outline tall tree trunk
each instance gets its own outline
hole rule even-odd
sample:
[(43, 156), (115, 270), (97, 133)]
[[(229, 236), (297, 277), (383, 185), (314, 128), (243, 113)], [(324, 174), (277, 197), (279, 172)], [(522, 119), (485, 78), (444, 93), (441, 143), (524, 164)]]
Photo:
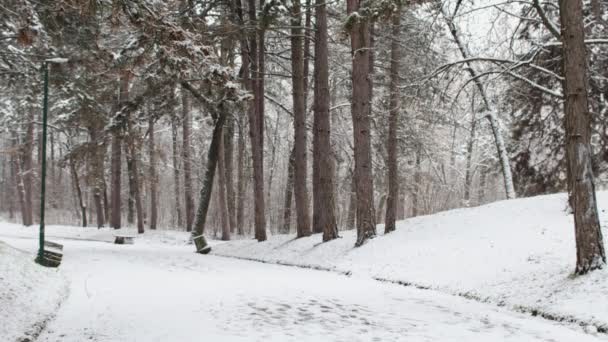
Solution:
[[(371, 145), (371, 80), (369, 75), (371, 71), (370, 58), (370, 24), (369, 19), (362, 16), (351, 17), (349, 33), (351, 40), (352, 70), (352, 96), (351, 113), (353, 122), (355, 173), (357, 206), (357, 240), (355, 246), (360, 246), (376, 235), (375, 223), (375, 213), (373, 199), (373, 187)], [(360, 10), (360, 0), (347, 0), (347, 11), (349, 15)]]
[[(492, 130), (503, 177), (505, 192), (507, 199), (511, 199), (516, 198), (516, 193), (514, 187), (512, 175), (505, 143), (501, 131), (495, 109), (492, 105), (483, 85), (482, 81), (479, 76), (479, 72), (475, 69), (470, 60), (467, 64), (467, 69), (476, 87), (477, 87), (484, 104), (482, 112), (488, 120)], [(460, 37), (458, 29), (451, 16), (447, 13), (445, 8), (442, 6), (442, 13), (454, 40), (458, 47), (464, 60), (470, 59), (470, 54)]]
[(318, 224), (323, 233), (323, 241), (333, 240), (338, 237), (338, 229), (335, 214), (334, 187), (334, 167), (332, 159), (331, 132), (329, 77), (328, 43), (327, 13), (325, 0), (316, 0), (316, 21), (315, 52), (314, 83), (314, 125), (315, 144), (313, 148), (314, 160), (313, 172), (319, 174), (316, 178), (319, 183), (316, 187), (317, 191), (313, 195), (313, 200), (318, 203), (314, 205), (315, 210), (321, 210), (315, 214), (319, 220)]
[(351, 229), (355, 227), (356, 221), (356, 183), (355, 178), (354, 169), (353, 167), (349, 176), (350, 180), (350, 184), (349, 203), (347, 216), (346, 229)]
[(133, 199), (135, 210), (136, 222), (139, 235), (140, 234), (144, 233), (144, 219), (143, 206), (141, 196), (141, 186), (138, 162), (138, 158), (140, 151), (138, 138), (130, 118), (127, 118), (127, 126), (126, 153), (127, 163), (131, 165), (131, 170), (129, 173), (129, 183), (132, 187), (133, 195)]
[[(23, 182), (23, 175), (21, 171), (20, 162), (20, 154), (15, 153), (11, 155), (11, 164), (13, 172), (15, 179), (15, 184), (21, 216), (22, 222), (25, 226), (26, 219), (27, 221), (26, 215), (27, 213), (25, 197), (25, 190)], [(19, 143), (18, 140), (18, 136), (16, 132), (13, 132), (13, 148), (17, 147)]]
[(87, 221), (86, 206), (83, 200), (83, 197), (79, 179), (77, 170), (74, 159), (71, 156), (69, 159), (69, 164), (73, 179), (74, 185), (75, 191), (76, 189), (77, 198), (80, 209), (82, 221), (82, 227), (87, 227)]
[(224, 242), (230, 240), (230, 222), (228, 212), (228, 207), (226, 201), (226, 195), (227, 191), (226, 184), (227, 184), (226, 179), (225, 160), (224, 141), (225, 135), (222, 133), (220, 133), (220, 140), (218, 150), (218, 161), (217, 165), (218, 179), (218, 195), (220, 214), (220, 220), (222, 228), (222, 233), (221, 238)]
[(212, 140), (208, 150), (207, 158), (207, 162), (205, 174), (203, 181), (203, 186), (200, 191), (200, 198), (198, 203), (198, 207), (193, 228), (192, 236), (198, 236), (204, 233), (213, 185), (215, 175), (215, 171), (217, 166), (219, 157), (222, 133), (226, 117), (225, 111), (220, 111), (220, 114), (217, 120), (213, 131)]
[(174, 183), (175, 201), (175, 205), (177, 222), (176, 223), (178, 227), (183, 227), (183, 220), (181, 203), (180, 198), (181, 191), (180, 190), (180, 169), (179, 165), (178, 136), (177, 118), (178, 117), (174, 116), (171, 121), (172, 129), (172, 154)]
[[(249, 126), (251, 143), (254, 180), (254, 186), (255, 238), (259, 241), (266, 241), (266, 235), (265, 208), (264, 193), (263, 145), (264, 108), (263, 69), (263, 31), (259, 26), (256, 30), (252, 30), (249, 45), (250, 60), (252, 61), (250, 68), (252, 77), (251, 86), (254, 96), (254, 104), (250, 108), (248, 112), (249, 118)], [(257, 24), (255, 0), (249, 0), (249, 18), (252, 23)]]
[(125, 153), (127, 157), (126, 160), (127, 169), (128, 185), (129, 190), (128, 194), (127, 209), (127, 224), (132, 226), (135, 222), (135, 195), (136, 191), (135, 178), (133, 175), (135, 171), (134, 164), (134, 159), (129, 156), (130, 152), (130, 148), (129, 144), (125, 144), (124, 147)]
[(157, 229), (158, 211), (158, 177), (156, 169), (157, 165), (156, 164), (155, 138), (154, 127), (154, 120), (151, 114), (149, 120), (149, 160), (150, 166), (149, 170), (150, 192), (150, 221), (149, 225), (150, 229)]
[(186, 231), (191, 232), (194, 218), (194, 202), (193, 198), (191, 158), (190, 130), (191, 126), (190, 99), (185, 89), (182, 89), (182, 129), (183, 139), (182, 154), (183, 158), (182, 163), (184, 171), (184, 184), (185, 206)]
[(292, 8), (291, 36), (292, 72), (292, 92), (294, 123), (294, 137), (295, 165), (293, 183), (294, 181), (295, 202), (297, 219), (296, 223), (297, 237), (302, 237), (309, 236), (311, 232), (309, 210), (309, 200), (307, 186), (307, 174), (308, 170), (307, 155), (306, 105), (306, 99), (304, 75), (304, 59), (303, 44), (301, 24), (301, 10), (299, 1), (294, 1)]
[(592, 118), (589, 110), (587, 86), (586, 49), (584, 41), (583, 11), (581, 0), (559, 0), (559, 7), (560, 11), (563, 63), (565, 106), (566, 151), (568, 166), (568, 180), (571, 185), (570, 201), (574, 214), (576, 244), (577, 250), (576, 274), (582, 274), (606, 266), (606, 257), (598, 214), (593, 172), (592, 168), (590, 138)]
[(399, 119), (400, 94), (399, 89), (399, 72), (401, 55), (399, 42), (401, 23), (401, 5), (398, 1), (396, 10), (393, 14), (392, 21), (391, 54), (389, 100), (389, 111), (387, 149), (387, 165), (388, 169), (387, 173), (388, 185), (386, 201), (385, 226), (385, 234), (389, 233), (395, 230), (396, 212), (399, 195), (399, 190), (400, 186), (398, 176), (397, 144), (398, 144), (397, 134)]
[(295, 145), (291, 150), (289, 157), (287, 173), (287, 178), (285, 187), (284, 204), (283, 217), (283, 221), (281, 233), (285, 234), (289, 234), (291, 225), (291, 217), (292, 201), (294, 186), (295, 162)]
[(236, 209), (236, 219), (237, 235), (244, 236), (244, 211), (245, 189), (245, 176), (244, 172), (246, 152), (245, 129), (245, 124), (244, 120), (240, 120), (238, 140), (237, 180)]
[(235, 191), (234, 190), (234, 172), (233, 168), (234, 162), (234, 133), (235, 119), (232, 115), (226, 118), (226, 123), (224, 129), (223, 145), (224, 149), (224, 163), (226, 186), (226, 195), (228, 220), (230, 231), (230, 233), (235, 233), (236, 227)]
[(32, 198), (33, 186), (33, 154), (34, 132), (34, 125), (33, 118), (31, 118), (27, 125), (25, 141), (24, 141), (22, 154), (23, 162), (22, 178), (24, 191), (25, 210), (23, 216), (23, 225), (28, 226), (33, 225), (33, 202)]
[(484, 165), (481, 165), (480, 170), (479, 184), (478, 191), (478, 204), (482, 204), (484, 202), (485, 198), (486, 180), (488, 171), (488, 167)]
[(92, 125), (89, 129), (89, 133), (90, 139), (93, 145), (90, 157), (89, 164), (91, 168), (92, 187), (93, 199), (96, 216), (97, 228), (104, 227), (105, 219), (102, 201), (103, 192), (105, 187), (104, 182), (104, 161), (105, 145), (100, 142), (98, 128)]
[[(117, 229), (121, 228), (121, 165), (122, 135), (124, 127), (122, 127), (122, 123), (120, 123), (121, 127), (115, 128), (112, 139), (111, 166), (111, 218), (110, 227)], [(124, 71), (120, 77), (119, 95), (117, 109), (121, 108), (122, 104), (128, 100), (129, 76), (128, 72)]]

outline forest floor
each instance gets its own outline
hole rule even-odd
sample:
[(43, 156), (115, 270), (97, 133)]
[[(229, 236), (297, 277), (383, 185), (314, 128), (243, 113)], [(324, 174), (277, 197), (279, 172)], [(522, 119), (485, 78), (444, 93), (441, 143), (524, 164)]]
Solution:
[[(572, 218), (565, 210), (566, 197), (562, 194), (499, 202), (476, 208), (462, 209), (400, 221), (396, 232), (379, 236), (359, 248), (353, 248), (355, 236), (353, 231), (341, 231), (342, 239), (320, 244), (320, 235), (295, 240), (293, 236), (274, 236), (262, 244), (252, 240), (214, 241), (212, 255), (194, 255), (186, 233), (165, 230), (149, 231), (137, 238), (135, 245), (115, 245), (111, 243), (114, 230), (58, 226), (48, 226), (49, 239), (65, 244), (65, 256), (59, 274), (39, 274), (31, 260), (35, 252), (37, 228), (0, 223), (0, 252), (0, 285), (8, 284), (9, 292), (0, 287), (0, 318), (7, 317), (15, 322), (0, 332), (0, 338), (24, 333), (26, 324), (36, 324), (42, 316), (48, 322), (38, 341), (220, 341), (579, 341), (608, 340), (605, 328), (608, 321), (608, 269), (581, 277), (571, 277), (575, 257)], [(50, 298), (66, 298), (52, 321), (38, 311), (52, 307), (44, 295)], [(602, 225), (606, 236), (608, 192), (598, 192)], [(11, 297), (10, 291), (28, 282), (40, 284)], [(61, 290), (61, 278), (67, 278), (70, 283), (68, 291)], [(12, 274), (21, 269), (28, 271), (18, 276)], [(5, 267), (14, 259), (15, 267)]]
[[(582, 329), (556, 323), (450, 295), (380, 282), (364, 277), (346, 276), (328, 272), (281, 266), (193, 253), (191, 246), (142, 240), (133, 245), (116, 245), (103, 241), (91, 241), (66, 238), (53, 239), (64, 244), (65, 255), (60, 271), (70, 282), (67, 298), (37, 340), (45, 342), (119, 341), (161, 341), (165, 342), (212, 341), (579, 341), (605, 340), (604, 335), (585, 334)], [(0, 239), (9, 245), (33, 257), (36, 247), (36, 238), (3, 235), (9, 228), (0, 228)], [(56, 289), (42, 281), (32, 290), (51, 295)], [(37, 310), (38, 306), (12, 307), (15, 312)]]

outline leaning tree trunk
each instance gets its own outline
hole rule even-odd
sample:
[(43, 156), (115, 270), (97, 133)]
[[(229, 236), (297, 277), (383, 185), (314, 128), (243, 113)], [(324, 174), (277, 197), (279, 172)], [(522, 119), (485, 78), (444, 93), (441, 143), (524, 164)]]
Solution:
[(570, 201), (574, 214), (576, 244), (577, 250), (576, 274), (583, 274), (595, 269), (603, 268), (606, 263), (606, 257), (598, 214), (592, 165), (590, 139), (592, 118), (589, 110), (587, 86), (586, 49), (584, 41), (583, 11), (581, 0), (559, 0), (563, 59), (566, 148), (568, 167), (568, 180), (570, 184)]
[(292, 8), (291, 50), (292, 72), (292, 91), (294, 122), (294, 147), (295, 153), (294, 184), (295, 202), (297, 219), (296, 224), (297, 237), (302, 237), (309, 236), (311, 232), (309, 210), (309, 200), (307, 186), (307, 174), (308, 170), (307, 155), (306, 105), (304, 76), (304, 63), (303, 44), (301, 24), (301, 10), (299, 1), (294, 1)]
[(224, 130), (223, 142), (224, 152), (224, 162), (226, 186), (226, 195), (228, 219), (229, 219), (230, 233), (235, 233), (236, 227), (236, 217), (235, 196), (233, 171), (234, 159), (234, 134), (235, 118), (231, 116), (226, 118), (226, 122)]
[(470, 112), (472, 116), (471, 120), (470, 133), (469, 140), (467, 144), (467, 154), (465, 175), (464, 192), (464, 197), (465, 205), (469, 206), (472, 181), (473, 176), (472, 163), (473, 154), (475, 142), (476, 132), (476, 120), (475, 111)]
[[(466, 65), (471, 78), (478, 89), (480, 95), (484, 103), (483, 110), (485, 116), (488, 120), (493, 134), (504, 182), (505, 191), (507, 199), (512, 199), (516, 197), (511, 170), (509, 162), (508, 154), (496, 113), (495, 109), (491, 103), (480, 78), (479, 73), (469, 60)], [(454, 40), (459, 49), (463, 59), (468, 60), (470, 57), (470, 53), (460, 38), (457, 27), (452, 18), (442, 6), (442, 13)]]
[(156, 169), (157, 165), (156, 164), (155, 138), (154, 129), (154, 119), (150, 114), (149, 123), (149, 163), (150, 201), (150, 221), (149, 225), (150, 229), (157, 229), (158, 209), (158, 177)]
[(386, 202), (385, 227), (384, 234), (389, 233), (395, 230), (396, 210), (399, 197), (399, 190), (400, 186), (398, 177), (397, 140), (397, 132), (399, 120), (399, 99), (400, 95), (398, 87), (399, 83), (400, 51), (399, 41), (401, 24), (401, 6), (398, 2), (396, 10), (393, 14), (392, 21), (391, 54), (389, 100), (389, 111), (387, 149), (387, 170), (388, 188)]
[(212, 140), (208, 150), (205, 175), (203, 181), (203, 186), (200, 191), (198, 207), (194, 223), (192, 236), (196, 237), (204, 233), (213, 185), (215, 175), (215, 171), (218, 163), (222, 133), (226, 117), (226, 112), (222, 110), (217, 120), (213, 131)]
[(72, 174), (74, 185), (75, 191), (76, 189), (77, 198), (80, 209), (82, 220), (82, 227), (87, 227), (87, 221), (86, 206), (84, 202), (78, 174), (74, 159), (71, 156), (69, 159), (69, 166)]
[(183, 160), (182, 160), (184, 171), (184, 185), (185, 207), (186, 231), (191, 232), (194, 218), (194, 206), (192, 177), (191, 160), (190, 132), (191, 124), (190, 101), (188, 93), (187, 95), (185, 89), (182, 89), (182, 129), (183, 139), (182, 154)]
[(369, 75), (371, 70), (370, 61), (370, 20), (364, 16), (350, 15), (360, 10), (360, 0), (347, 0), (347, 11), (350, 16), (348, 25), (351, 42), (352, 68), (352, 97), (351, 112), (353, 123), (356, 192), (357, 232), (357, 238), (355, 246), (360, 246), (376, 235), (375, 223), (375, 213), (373, 199), (373, 187), (371, 145), (371, 80)]
[(334, 167), (332, 159), (330, 131), (331, 132), (329, 77), (328, 43), (327, 13), (325, 0), (316, 0), (316, 6), (315, 10), (316, 18), (315, 54), (314, 83), (314, 127), (315, 143), (313, 147), (314, 163), (313, 172), (317, 173), (316, 180), (319, 182), (313, 195), (313, 200), (318, 203), (313, 207), (321, 211), (315, 214), (318, 218), (319, 227), (323, 233), (323, 241), (329, 241), (338, 238), (338, 229), (335, 215), (334, 188)]

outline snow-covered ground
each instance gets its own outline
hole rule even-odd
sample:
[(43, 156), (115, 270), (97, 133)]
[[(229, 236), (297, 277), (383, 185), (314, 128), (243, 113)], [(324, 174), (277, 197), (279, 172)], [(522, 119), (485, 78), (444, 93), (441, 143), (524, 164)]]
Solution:
[[(583, 330), (512, 312), (506, 309), (445, 294), (378, 282), (366, 277), (348, 277), (332, 273), (195, 254), (190, 246), (164, 244), (142, 239), (134, 245), (115, 245), (105, 242), (68, 239), (54, 239), (66, 246), (61, 270), (71, 281), (69, 296), (37, 341), (46, 342), (124, 342), (143, 341), (149, 342), (230, 341), (517, 341), (589, 341), (606, 340), (606, 335), (585, 334)], [(0, 232), (0, 238), (11, 245), (32, 252), (36, 249), (36, 238), (8, 237), (2, 234), (9, 229), (5, 226)], [(11, 309), (29, 311), (30, 307), (22, 306)]]
[(10, 342), (15, 341), (25, 341), (37, 335), (58, 308), (61, 299), (67, 295), (67, 281), (57, 269), (48, 269), (34, 264), (35, 252), (24, 252), (16, 249), (0, 241), (0, 341)]
[[(601, 329), (608, 329), (608, 270), (597, 271), (585, 276), (575, 278), (570, 277), (575, 265), (575, 252), (573, 218), (566, 211), (566, 195), (560, 194), (498, 202), (481, 207), (453, 210), (429, 216), (414, 218), (399, 222), (396, 232), (382, 236), (383, 226), (378, 226), (379, 236), (358, 249), (353, 247), (355, 240), (355, 231), (340, 232), (343, 238), (322, 244), (320, 235), (295, 240), (293, 236), (275, 236), (262, 244), (251, 240), (235, 241), (215, 246), (213, 253), (278, 263), (318, 267), (351, 273), (355, 275), (391, 280), (436, 289), (448, 293), (465, 295), (496, 304), (543, 313), (590, 323)], [(604, 237), (608, 236), (608, 192), (597, 192)]]

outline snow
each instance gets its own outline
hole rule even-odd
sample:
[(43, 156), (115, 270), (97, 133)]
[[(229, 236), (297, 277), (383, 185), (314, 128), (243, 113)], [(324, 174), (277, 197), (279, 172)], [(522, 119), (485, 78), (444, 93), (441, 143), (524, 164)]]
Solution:
[(13, 248), (0, 241), (0, 341), (12, 341), (21, 340), (36, 335), (56, 310), (62, 298), (64, 298), (67, 291), (67, 282), (57, 269), (50, 269), (42, 267), (34, 263), (35, 253), (27, 253)]
[[(226, 242), (213, 241), (212, 255), (194, 254), (188, 233), (164, 230), (150, 231), (136, 237), (134, 246), (112, 244), (115, 230), (57, 226), (47, 226), (47, 236), (64, 245), (64, 256), (60, 271), (71, 281), (68, 297), (37, 341), (43, 342), (116, 341), (404, 341), (585, 341), (608, 340), (608, 335), (602, 333), (608, 326), (608, 270), (596, 271), (581, 277), (572, 277), (575, 259), (572, 216), (566, 212), (566, 195), (555, 195), (498, 202), (480, 207), (454, 210), (399, 222), (395, 233), (378, 236), (357, 249), (353, 247), (356, 239), (354, 230), (341, 232), (342, 238), (322, 244), (320, 235), (299, 239), (290, 236), (273, 236), (263, 244), (250, 239)], [(14, 276), (19, 272), (33, 268), (49, 277), (58, 275), (56, 270), (36, 268), (31, 260), (36, 248), (36, 228), (0, 223), (0, 240), (30, 253), (25, 255), (0, 243), (0, 284), (5, 292), (2, 276), (9, 273), (9, 288), (17, 289), (16, 303), (0, 306), (0, 318), (10, 317), (9, 336), (2, 319), (0, 340), (6, 340), (46, 315), (42, 310), (53, 306), (48, 304), (30, 305), (32, 292), (20, 288), (39, 276)], [(598, 192), (601, 224), (606, 235), (608, 192)], [(51, 301), (59, 283), (45, 282), (45, 301)], [(564, 318), (576, 324), (561, 323), (530, 315), (532, 311), (559, 319)], [(322, 269), (330, 272), (268, 264), (276, 263)], [(267, 263), (226, 258), (221, 255), (263, 261)], [(390, 282), (399, 282), (415, 286), (402, 286)]]
[[(586, 333), (583, 328), (575, 329), (500, 308), (445, 294), (378, 282), (366, 277), (348, 277), (338, 274), (211, 256), (202, 256), (192, 252), (192, 246), (167, 245), (148, 241), (129, 246), (85, 240), (62, 239), (65, 253), (62, 270), (71, 279), (70, 294), (37, 342), (78, 342), (90, 340), (100, 342), (141, 341), (303, 341), (557, 341), (598, 341), (604, 337)], [(35, 251), (35, 239), (8, 237), (1, 238), (19, 248)]]
[[(385, 236), (381, 235), (359, 248), (353, 248), (356, 238), (356, 231), (341, 231), (342, 238), (322, 244), (320, 235), (295, 240), (293, 236), (275, 236), (262, 243), (244, 240), (215, 245), (213, 254), (259, 260), (268, 262), (312, 267), (408, 284), (472, 298), (522, 311), (543, 313), (554, 317), (591, 325), (604, 329), (608, 329), (608, 270), (604, 269), (581, 277), (572, 277), (576, 261), (573, 221), (572, 215), (566, 212), (566, 194), (553, 195), (497, 202), (486, 206), (448, 211), (433, 215), (408, 219), (397, 223), (397, 231)], [(604, 236), (608, 236), (607, 226), (608, 192), (598, 192), (599, 212)]]

